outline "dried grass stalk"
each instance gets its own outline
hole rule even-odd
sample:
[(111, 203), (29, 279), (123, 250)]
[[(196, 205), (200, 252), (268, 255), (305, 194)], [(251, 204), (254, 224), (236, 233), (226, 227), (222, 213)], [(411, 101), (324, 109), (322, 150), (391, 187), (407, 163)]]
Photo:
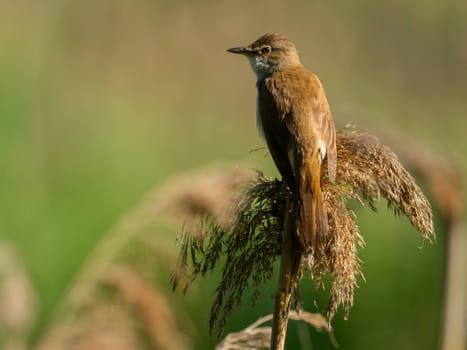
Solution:
[(31, 329), (37, 316), (36, 297), (32, 284), (26, 270), (21, 262), (14, 246), (6, 242), (0, 241), (0, 348), (7, 350), (18, 350), (27, 349), (27, 336)]
[[(350, 198), (362, 203), (367, 202), (372, 209), (376, 210), (375, 201), (383, 196), (398, 215), (403, 213), (428, 241), (434, 235), (431, 206), (411, 175), (402, 166), (394, 153), (375, 138), (346, 128), (337, 134), (338, 162), (336, 183), (330, 183), (326, 177), (327, 171), (324, 166), (322, 173), (322, 186), (325, 193), (329, 225), (328, 241), (303, 260), (320, 286), (323, 278), (327, 273), (333, 277), (327, 314), (328, 320), (332, 319), (338, 307), (342, 305), (347, 315), (353, 303), (353, 297), (359, 275), (363, 279), (356, 246), (363, 246), (363, 239), (360, 235), (354, 216), (347, 203)], [(257, 299), (263, 284), (271, 279), (273, 272), (273, 263), (280, 256), (281, 252), (284, 206), (288, 195), (282, 181), (268, 179), (258, 172), (256, 179), (246, 184), (236, 203), (229, 225), (221, 226), (211, 218), (205, 218), (200, 232), (185, 232), (180, 239), (181, 250), (177, 269), (173, 272), (173, 287), (182, 282), (184, 291), (197, 276), (203, 276), (217, 266), (223, 257), (222, 277), (211, 309), (210, 330), (217, 330), (218, 337), (222, 332), (226, 320), (235, 306), (240, 304), (245, 291), (250, 291), (250, 300), (253, 304)]]
[[(269, 347), (271, 335), (271, 327), (263, 325), (273, 319), (273, 315), (269, 313), (269, 315), (262, 317), (255, 322), (244, 329), (238, 332), (228, 334), (216, 347), (215, 350), (247, 350), (268, 349)], [(301, 310), (299, 312), (293, 311), (289, 313), (289, 318), (293, 320), (304, 321), (319, 331), (325, 330), (328, 334), (333, 344), (337, 345), (333, 336), (332, 329), (326, 319), (321, 314), (311, 313)]]

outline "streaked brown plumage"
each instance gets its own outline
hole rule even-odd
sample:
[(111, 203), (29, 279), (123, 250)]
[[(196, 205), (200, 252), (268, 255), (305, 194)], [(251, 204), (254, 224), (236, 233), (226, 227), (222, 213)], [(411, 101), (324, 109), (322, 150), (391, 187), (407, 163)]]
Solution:
[(327, 233), (327, 214), (320, 183), (321, 163), (327, 156), (329, 180), (334, 181), (336, 169), (336, 140), (334, 123), (323, 87), (317, 76), (305, 69), (300, 62), (295, 46), (283, 36), (276, 33), (269, 33), (259, 38), (249, 46), (229, 49), (229, 52), (244, 54), (248, 59), (257, 77), (258, 98), (257, 103), (257, 122), (260, 133), (264, 136), (273, 159), (283, 178), (294, 194), (298, 208), (298, 238), (303, 248), (307, 251), (322, 243)]

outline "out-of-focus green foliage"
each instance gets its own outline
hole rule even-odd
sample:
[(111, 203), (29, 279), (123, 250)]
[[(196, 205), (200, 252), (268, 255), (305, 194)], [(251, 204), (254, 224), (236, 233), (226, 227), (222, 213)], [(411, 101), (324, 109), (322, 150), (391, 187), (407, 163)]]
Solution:
[[(17, 245), (39, 294), (40, 316), (33, 337), (37, 337), (51, 319), (55, 307), (91, 249), (117, 218), (149, 189), (174, 174), (212, 162), (247, 161), (274, 175), (273, 165), (265, 150), (250, 152), (263, 146), (255, 131), (255, 85), (247, 63), (226, 54), (225, 48), (248, 43), (268, 31), (282, 32), (297, 44), (304, 64), (320, 76), (327, 92), (338, 128), (349, 122), (359, 125), (359, 129), (399, 133), (429, 147), (457, 162), (462, 174), (467, 174), (465, 131), (467, 127), (465, 100), (467, 93), (467, 2), (458, 1), (397, 1), (378, 3), (372, 1), (293, 3), (282, 1), (200, 1), (39, 1), (20, 0), (0, 2), (0, 237)], [(335, 317), (336, 338), (344, 349), (434, 349), (437, 345), (440, 321), (443, 237), (419, 250), (421, 240), (404, 219), (396, 222), (382, 206), (380, 215), (359, 212), (360, 229), (368, 245), (361, 251), (367, 283), (362, 282), (348, 321)], [(272, 309), (271, 289), (253, 312), (246, 306), (236, 312), (226, 331), (238, 330)], [(196, 323), (200, 329), (207, 319), (210, 298), (204, 298), (205, 305), (188, 305), (192, 315), (202, 315)], [(303, 344), (310, 344), (307, 330), (299, 326), (289, 334)], [(332, 348), (325, 337), (312, 333), (313, 344), (320, 348)], [(314, 309), (312, 298), (304, 307)], [(302, 293), (315, 293), (306, 285)]]

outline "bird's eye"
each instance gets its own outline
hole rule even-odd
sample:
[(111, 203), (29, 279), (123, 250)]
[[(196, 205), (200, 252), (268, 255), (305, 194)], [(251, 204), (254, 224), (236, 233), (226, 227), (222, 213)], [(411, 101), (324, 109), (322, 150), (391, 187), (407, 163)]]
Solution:
[(271, 47), (269, 46), (264, 46), (261, 50), (261, 52), (263, 55), (268, 54), (271, 52)]

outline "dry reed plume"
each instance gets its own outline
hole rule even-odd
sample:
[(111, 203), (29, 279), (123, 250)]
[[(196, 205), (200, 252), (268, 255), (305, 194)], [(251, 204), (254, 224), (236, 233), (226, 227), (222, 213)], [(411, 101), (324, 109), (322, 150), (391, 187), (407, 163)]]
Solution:
[[(323, 277), (328, 274), (332, 276), (327, 316), (331, 321), (339, 305), (342, 305), (346, 315), (353, 304), (353, 297), (359, 275), (363, 279), (356, 247), (364, 244), (348, 202), (351, 198), (362, 204), (366, 203), (376, 211), (375, 201), (384, 197), (397, 214), (404, 214), (428, 241), (432, 239), (434, 232), (430, 205), (413, 178), (402, 166), (393, 152), (372, 136), (355, 132), (350, 127), (338, 132), (337, 142), (338, 156), (337, 178), (335, 183), (330, 183), (326, 177), (322, 176), (322, 185), (325, 192), (329, 226), (329, 234), (323, 247), (301, 261), (299, 277), (305, 268), (310, 271), (318, 286), (323, 286)], [(229, 225), (220, 225), (213, 218), (205, 217), (197, 232), (184, 232), (180, 238), (181, 249), (177, 268), (173, 274), (173, 286), (177, 287), (181, 282), (184, 291), (196, 277), (205, 275), (223, 262), (222, 278), (217, 288), (210, 316), (210, 330), (221, 334), (226, 321), (235, 306), (240, 304), (245, 292), (249, 291), (250, 302), (254, 303), (258, 297), (262, 286), (272, 278), (274, 262), (281, 254), (285, 201), (290, 195), (281, 181), (268, 179), (259, 173), (239, 195)], [(298, 285), (293, 285), (292, 292), (297, 306)], [(325, 168), (321, 174), (326, 174)]]

